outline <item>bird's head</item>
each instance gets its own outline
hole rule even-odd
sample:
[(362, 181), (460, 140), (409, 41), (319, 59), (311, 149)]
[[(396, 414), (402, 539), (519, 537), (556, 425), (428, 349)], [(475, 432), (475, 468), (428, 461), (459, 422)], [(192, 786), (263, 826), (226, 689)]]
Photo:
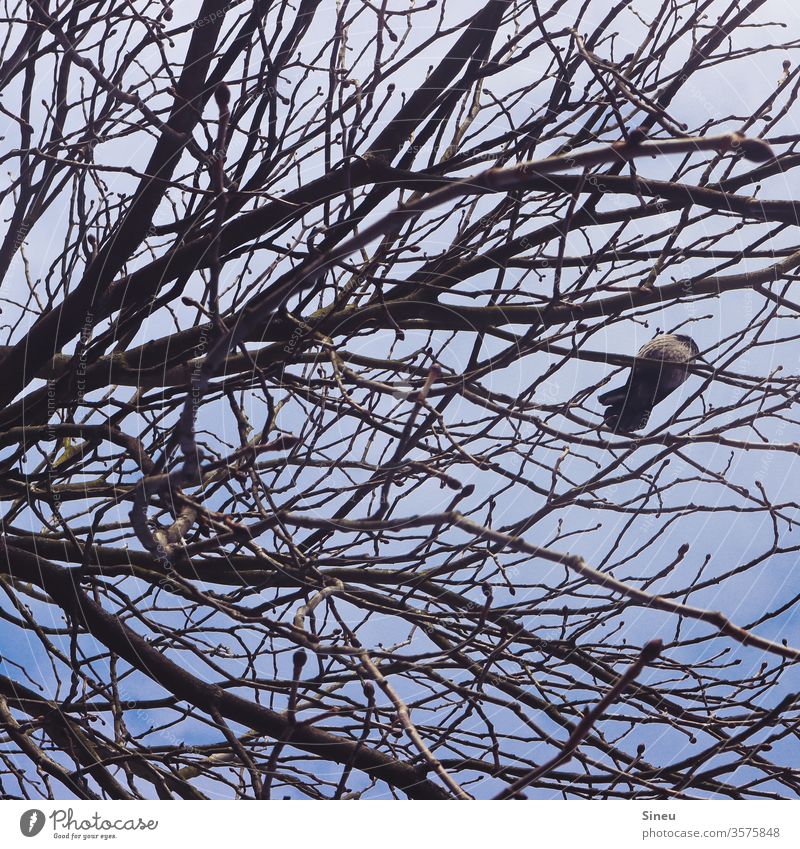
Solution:
[(697, 345), (692, 338), (686, 335), (679, 334), (675, 334), (674, 338), (678, 340), (687, 346), (691, 352), (692, 357), (696, 357), (699, 355), (700, 351)]

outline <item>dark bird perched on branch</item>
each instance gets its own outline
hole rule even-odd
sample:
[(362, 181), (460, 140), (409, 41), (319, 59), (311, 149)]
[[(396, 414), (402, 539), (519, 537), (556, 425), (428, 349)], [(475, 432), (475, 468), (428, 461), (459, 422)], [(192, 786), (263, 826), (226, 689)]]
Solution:
[(623, 386), (600, 395), (597, 399), (607, 407), (604, 416), (606, 426), (616, 432), (630, 432), (640, 430), (646, 426), (653, 407), (669, 395), (685, 381), (688, 375), (688, 365), (699, 353), (698, 347), (689, 336), (674, 334), (660, 334), (645, 344), (639, 351), (633, 363), (627, 381)]

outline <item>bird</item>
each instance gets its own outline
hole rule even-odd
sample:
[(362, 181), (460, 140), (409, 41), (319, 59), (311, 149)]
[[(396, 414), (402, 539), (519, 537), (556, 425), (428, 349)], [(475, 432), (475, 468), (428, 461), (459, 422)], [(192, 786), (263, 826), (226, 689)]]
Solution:
[(699, 348), (689, 335), (663, 333), (656, 336), (640, 348), (631, 367), (626, 383), (622, 386), (598, 396), (598, 401), (605, 406), (604, 420), (607, 427), (617, 433), (629, 433), (643, 429), (647, 424), (653, 408), (676, 389), (688, 378), (688, 364), (699, 355)]

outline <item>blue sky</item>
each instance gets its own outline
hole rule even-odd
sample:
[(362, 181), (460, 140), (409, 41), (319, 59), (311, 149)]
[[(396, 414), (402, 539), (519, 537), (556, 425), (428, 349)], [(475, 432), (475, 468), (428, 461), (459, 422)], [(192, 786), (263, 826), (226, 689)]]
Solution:
[[(602, 489), (544, 516), (527, 535), (542, 545), (560, 534), (553, 547), (581, 554), (594, 566), (608, 565), (618, 577), (640, 582), (660, 573), (685, 542), (691, 547), (678, 568), (652, 584), (650, 591), (668, 593), (698, 581), (711, 583), (680, 600), (723, 612), (740, 625), (754, 623), (800, 592), (795, 549), (800, 543), (797, 525), (780, 518), (776, 550), (772, 551), (774, 527), (769, 513), (742, 511), (760, 498), (759, 483), (774, 503), (788, 503), (783, 515), (796, 522), (797, 455), (785, 452), (743, 451), (699, 441), (659, 471), (660, 486), (668, 485), (663, 515), (641, 513), (614, 545), (631, 515), (604, 509), (602, 498), (650, 510), (656, 503), (645, 475)], [(584, 347), (596, 352), (633, 353), (658, 330), (683, 326), (713, 358), (721, 341), (735, 335), (729, 370), (765, 377), (781, 365), (784, 377), (799, 372), (794, 316), (773, 320), (760, 347), (752, 347), (764, 299), (747, 290), (650, 311), (642, 322), (627, 316), (596, 329)], [(710, 121), (709, 133), (740, 129), (739, 119), (720, 123), (726, 115), (747, 116), (776, 87), (787, 52), (767, 48), (775, 42), (800, 38), (796, 9), (785, 3), (770, 3), (758, 13), (757, 22), (784, 22), (736, 32), (734, 46), (767, 45), (760, 54), (696, 74), (670, 105), (670, 114), (693, 129)], [(490, 469), (478, 470), (466, 459), (447, 470), (464, 484), (475, 483), (475, 493), (458, 508), (497, 528), (513, 526), (543, 507), (541, 497)], [(702, 432), (698, 419), (706, 405), (732, 408), (718, 419), (732, 422), (748, 402), (742, 389), (715, 381), (671, 424), (672, 414), (703, 385), (695, 375), (656, 411), (647, 431)], [(585, 628), (581, 637), (591, 643), (638, 644), (655, 636), (676, 640), (676, 618), (630, 606)], [(765, 660), (777, 671), (778, 661), (720, 639), (709, 640), (709, 627), (684, 622), (673, 658), (699, 666), (723, 649), (737, 679), (745, 668), (756, 674)], [(500, 448), (511, 432), (510, 422), (497, 421), (488, 435), (460, 434), (469, 453), (494, 455), (505, 473), (523, 470), (533, 485), (548, 488), (560, 445), (537, 451), (538, 467)], [(472, 578), (493, 581), (496, 606), (531, 604), (565, 576), (563, 568), (532, 560), (513, 568), (514, 596), (490, 561)], [(32, 277), (60, 279), (50, 264), (66, 238), (66, 207), (54, 204), (26, 239), (25, 252)], [(287, 468), (268, 471), (274, 491), (306, 491), (308, 497), (291, 508), (314, 510), (319, 489), (367, 479), (368, 471)], [(531, 397), (548, 405), (562, 405), (615, 370), (607, 364), (568, 359)], [(561, 357), (541, 349), (481, 379), (487, 389), (513, 398), (524, 392)], [(49, 688), (54, 678), (38, 640), (20, 641), (21, 629), (0, 619), (0, 653)], [(739, 250), (772, 226), (754, 224), (733, 232), (718, 218), (699, 220), (680, 234), (681, 246), (706, 237), (714, 250)], [(426, 333), (411, 330), (400, 344), (390, 332), (366, 332), (347, 341), (349, 352), (376, 357), (411, 355), (430, 341)], [(673, 762), (696, 750), (687, 736), (658, 724), (644, 724), (620, 745), (632, 749), (642, 740)], [(585, 446), (566, 455), (559, 469), (576, 486), (624, 451), (621, 442), (614, 447)], [(98, 162), (141, 167), (150, 153), (150, 137), (124, 137), (98, 146)], [(211, 444), (238, 443), (235, 421), (226, 405), (215, 403), (201, 410), (197, 428)], [(398, 515), (446, 510), (453, 493), (430, 479), (409, 493)], [(539, 50), (488, 85), (500, 99), (540, 72), (549, 58)], [(444, 333), (436, 337), (438, 361), (448, 372), (460, 374), (472, 350), (473, 338), (449, 340)], [(136, 341), (143, 342), (192, 323), (192, 310), (178, 306), (173, 315), (163, 310), (144, 323)], [(796, 606), (754, 626), (758, 634), (800, 646)], [(410, 261), (401, 269), (406, 277), (428, 256), (446, 250), (456, 232), (456, 221), (442, 221), (424, 238), (418, 262)], [(646, 24), (632, 12), (626, 15), (611, 57), (608, 43), (597, 52), (618, 61), (639, 43)], [(567, 255), (599, 251), (617, 225), (603, 225), (569, 235)], [(392, 617), (373, 615), (363, 634), (387, 645), (405, 638), (406, 628)], [(784, 420), (774, 416), (761, 422), (762, 434), (780, 443), (800, 442), (792, 407)], [(324, 160), (316, 153), (271, 188), (276, 194), (324, 173)], [(758, 189), (759, 198), (797, 198), (795, 171), (765, 179)], [(385, 438), (363, 434), (354, 440), (350, 456), (376, 463), (391, 449)], [(282, 408), (277, 424), (286, 432), (304, 436), (310, 427), (305, 406), (294, 401)], [(404, 67), (401, 80), (409, 92), (418, 86), (440, 56), (429, 50)], [(175, 731), (159, 732), (168, 745), (175, 734), (192, 745), (217, 740), (217, 731), (188, 720)], [(668, 266), (657, 282), (707, 273), (717, 265), (715, 259), (691, 259)], [(327, 2), (302, 46), (309, 53), (329, 39), (335, 6)], [(354, 428), (326, 414), (323, 447), (335, 457)], [(668, 157), (636, 162), (637, 173), (645, 178), (670, 179), (680, 160)], [(628, 223), (626, 239), (674, 225), (679, 212)], [(561, 626), (556, 610), (525, 614), (528, 627), (552, 638)], [(494, 271), (461, 283), (453, 303), (484, 303), (483, 299), (464, 301), (464, 293), (484, 292), (496, 283)], [(447, 421), (453, 425), (481, 418), (474, 404), (458, 397), (446, 408)], [(258, 675), (286, 678), (290, 654), (258, 657)], [(769, 707), (798, 685), (797, 673), (788, 669), (762, 698)], [(290, 258), (266, 251), (256, 271), (276, 277), (290, 267)], [(547, 292), (553, 281), (544, 271), (542, 280), (525, 276), (520, 300)], [(254, 427), (262, 426), (267, 409), (256, 391), (243, 400)], [(23, 254), (19, 254), (6, 283), (12, 300), (23, 292)], [(776, 252), (797, 245), (795, 229), (787, 227), (766, 242)], [(387, 415), (410, 413), (409, 401), (384, 396), (377, 409)], [(397, 533), (381, 552), (396, 555), (413, 548), (419, 541)], [(160, 690), (136, 674), (127, 685), (137, 698), (154, 697)], [(255, 646), (256, 635), (232, 630), (213, 637), (235, 652), (238, 637)], [(160, 712), (134, 712), (127, 721), (138, 731), (158, 721)], [(129, 192), (136, 181), (124, 173), (104, 176), (113, 191)], [(510, 110), (511, 119), (523, 122), (540, 103), (522, 100)], [(606, 12), (602, 4), (590, 4), (581, 26), (588, 31)], [(606, 195), (598, 210), (634, 205), (633, 197)], [(545, 418), (550, 425), (574, 434), (579, 425), (556, 413)], [(639, 447), (630, 464), (636, 467), (659, 453), (659, 445)], [(762, 268), (770, 259), (743, 259), (724, 274)], [(798, 132), (791, 110), (770, 137)], [(799, 755), (796, 742), (785, 742), (777, 757), (796, 764)], [(313, 73), (296, 91), (298, 103), (311, 94), (319, 81)], [(373, 33), (366, 20), (349, 34), (354, 47)], [(233, 286), (243, 266), (234, 262), (225, 267), (223, 287)], [(59, 614), (32, 602), (33, 615), (59, 625)], [(579, 590), (588, 609), (604, 594), (588, 586)], [(375, 217), (395, 207), (401, 195), (395, 191), (375, 210)], [(407, 679), (397, 685), (409, 701), (423, 693)], [(578, 3), (568, 1), (561, 12), (564, 26), (573, 23)], [(30, 512), (14, 524), (38, 532), (42, 525)], [(186, 656), (189, 669), (211, 680), (215, 672)], [(241, 664), (209, 652), (209, 658), (231, 673)], [(461, 21), (469, 4), (448, 4), (446, 15)], [(503, 349), (506, 343), (485, 338), (482, 358)], [(206, 284), (195, 274), (185, 293), (198, 298)], [(299, 80), (298, 72), (282, 78), (280, 91), (288, 95)], [(668, 509), (693, 503), (717, 508), (689, 510), (676, 518)], [(534, 421), (520, 425), (527, 445), (538, 437)], [(180, 620), (179, 602), (172, 600), (162, 624)], [(751, 428), (726, 431), (729, 438), (754, 440)], [(560, 139), (536, 152), (543, 157), (569, 137), (569, 125)], [(425, 26), (415, 30), (403, 49), (409, 51), (425, 33)], [(469, 542), (464, 532), (451, 528), (441, 538)], [(29, 314), (4, 343), (18, 339), (32, 318)], [(156, 223), (172, 221), (173, 209), (164, 203)], [(509, 268), (504, 283), (508, 289), (524, 272)], [(675, 71), (686, 58), (684, 45), (671, 56)], [(581, 269), (564, 269), (563, 286), (575, 281)], [(699, 470), (692, 462), (727, 481), (697, 478)], [(493, 208), (497, 198), (481, 199), (475, 214)], [(310, 377), (314, 366), (298, 364), (290, 372)], [(131, 416), (124, 425), (133, 433), (146, 423)], [(477, 140), (496, 129), (476, 121)], [(145, 588), (128, 579), (124, 590), (132, 596)], [(763, 561), (738, 575), (730, 573), (763, 555)], [(285, 245), (301, 232), (299, 227), (280, 235)], [(344, 495), (323, 508), (327, 516), (346, 499)], [(634, 126), (642, 116), (628, 108), (625, 119)], [(599, 422), (600, 405), (589, 399), (586, 405)], [(371, 544), (352, 547), (369, 561)], [(368, 515), (374, 505), (366, 502), (352, 518)], [(12, 305), (4, 306), (4, 322), (16, 318)], [(732, 173), (748, 171), (753, 165), (740, 160)], [(12, 129), (3, 144), (17, 146), (16, 130)], [(718, 178), (730, 162), (724, 159), (710, 180)], [(793, 64), (800, 62), (800, 48), (788, 52)], [(665, 673), (645, 672), (644, 680), (657, 680)], [(498, 715), (500, 726), (511, 728), (512, 719)], [(229, 159), (235, 159), (239, 137), (230, 148)], [(354, 387), (352, 398), (364, 400), (365, 393)], [(342, 532), (332, 542), (345, 544), (348, 534)], [(342, 605), (355, 622), (360, 612)], [(533, 221), (522, 228), (533, 231), (543, 222)], [(505, 555), (500, 561), (518, 562), (518, 555)], [(208, 623), (227, 627), (219, 615)], [(0, 599), (0, 609), (10, 612), (7, 599)], [(758, 135), (763, 121), (747, 131)], [(294, 131), (302, 134), (301, 112)], [(647, 3), (637, 12), (647, 19)], [(0, 208), (7, 217), (10, 198)], [(275, 541), (265, 533), (264, 547)], [(31, 453), (30, 468), (40, 459)]]

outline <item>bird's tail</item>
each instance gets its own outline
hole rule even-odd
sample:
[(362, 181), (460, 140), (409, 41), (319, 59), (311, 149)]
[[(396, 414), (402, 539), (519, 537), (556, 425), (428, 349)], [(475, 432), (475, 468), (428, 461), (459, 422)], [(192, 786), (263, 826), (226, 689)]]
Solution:
[(598, 401), (602, 404), (607, 406), (623, 402), (626, 396), (628, 389), (627, 385), (610, 391), (598, 396)]
[(604, 418), (606, 426), (612, 431), (625, 433), (639, 430), (646, 427), (653, 407), (644, 405), (629, 394), (627, 385), (600, 395), (597, 399), (606, 406)]

